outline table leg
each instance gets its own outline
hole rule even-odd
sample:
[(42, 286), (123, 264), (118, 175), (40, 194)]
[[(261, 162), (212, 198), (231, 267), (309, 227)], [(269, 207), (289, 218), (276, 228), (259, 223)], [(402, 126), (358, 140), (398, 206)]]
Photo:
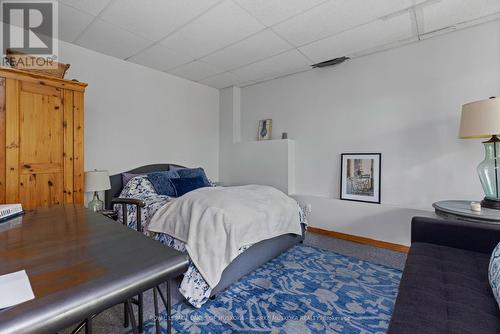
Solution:
[(166, 309), (167, 315), (167, 334), (171, 334), (171, 326), (172, 328), (171, 319), (172, 314), (171, 305), (171, 297), (170, 282), (168, 279), (166, 283), (167, 291), (167, 305)]
[(167, 296), (166, 300), (165, 297), (161, 291), (159, 286), (155, 287), (157, 289), (166, 311), (167, 311), (167, 333), (170, 334), (172, 330), (172, 297), (170, 293), (170, 281), (167, 281)]
[(158, 299), (156, 287), (154, 288), (153, 289), (154, 308), (155, 322), (155, 324), (156, 334), (160, 334), (160, 321), (159, 316), (160, 318), (158, 307)]
[(170, 334), (172, 325), (171, 324), (172, 317), (171, 306), (171, 298), (170, 281), (166, 281), (167, 292), (167, 296), (166, 300), (165, 297), (162, 292), (159, 286), (156, 287), (157, 290), (164, 305), (166, 309), (167, 321), (167, 333)]
[(135, 334), (139, 334), (138, 328), (135, 320), (135, 316), (133, 311), (132, 304), (130, 300), (127, 300), (126, 303), (127, 310), (132, 328), (133, 333)]
[(127, 305), (126, 303), (123, 304), (124, 308), (124, 322), (123, 326), (126, 328), (130, 327), (129, 326), (129, 319)]
[(85, 320), (85, 333), (87, 334), (91, 334), (93, 333), (92, 322), (92, 318), (90, 317)]
[(142, 293), (138, 295), (138, 329), (139, 333), (143, 333), (144, 320), (143, 317), (143, 295)]

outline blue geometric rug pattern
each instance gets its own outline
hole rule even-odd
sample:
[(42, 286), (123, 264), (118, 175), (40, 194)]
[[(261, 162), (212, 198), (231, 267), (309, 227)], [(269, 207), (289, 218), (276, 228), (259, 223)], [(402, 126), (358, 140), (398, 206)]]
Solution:
[[(336, 253), (299, 244), (277, 258), (269, 262), (243, 278), (215, 299), (208, 302), (199, 310), (181, 302), (173, 307), (173, 333), (268, 333), (272, 334), (285, 333), (307, 334), (312, 333), (386, 333), (393, 309), (401, 276), (401, 271)], [(155, 333), (154, 321), (150, 320), (145, 325), (145, 333)], [(166, 321), (161, 321), (162, 333), (166, 333)]]

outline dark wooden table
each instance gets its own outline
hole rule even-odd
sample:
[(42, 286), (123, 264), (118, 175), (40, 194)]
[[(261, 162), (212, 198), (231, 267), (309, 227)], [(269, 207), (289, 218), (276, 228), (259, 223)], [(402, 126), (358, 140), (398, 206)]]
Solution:
[[(470, 207), (471, 201), (459, 200), (447, 200), (434, 203), (433, 202), (433, 206), (437, 215), (444, 218), (468, 221), (473, 222), (484, 222), (489, 223), (500, 224), (500, 210), (493, 209), (487, 208), (481, 208), (481, 212), (472, 211)], [(475, 201), (478, 203), (481, 201)]]
[(84, 208), (71, 205), (35, 210), (13, 222), (0, 224), (0, 275), (25, 269), (28, 275), (36, 298), (8, 309), (0, 310), (0, 333), (53, 333), (109, 308), (184, 272), (189, 264), (187, 256), (163, 245), (102, 215), (91, 212)]

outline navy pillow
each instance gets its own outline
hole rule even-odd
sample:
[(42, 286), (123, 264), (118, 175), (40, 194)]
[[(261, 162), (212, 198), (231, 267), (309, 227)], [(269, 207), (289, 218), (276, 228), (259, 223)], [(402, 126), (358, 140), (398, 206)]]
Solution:
[(199, 167), (197, 168), (185, 168), (177, 169), (176, 172), (180, 175), (178, 176), (182, 178), (185, 177), (196, 177), (201, 176), (206, 185), (206, 186), (210, 186), (210, 182), (208, 180), (207, 174), (205, 174), (205, 170), (203, 168)]
[(195, 190), (199, 188), (207, 187), (205, 180), (201, 176), (197, 176), (198, 177), (175, 178), (170, 179), (170, 182), (176, 193), (176, 196), (179, 197), (191, 191)]
[(177, 195), (175, 189), (170, 182), (170, 179), (179, 178), (179, 174), (175, 171), (165, 171), (163, 172), (156, 172), (147, 174), (148, 179), (152, 184), (158, 195), (164, 195), (174, 197)]
[(202, 177), (202, 178), (204, 182), (204, 186), (210, 186), (210, 183), (203, 168), (199, 167), (201, 168), (187, 168), (177, 169), (175, 170), (178, 174), (180, 178), (185, 178)]

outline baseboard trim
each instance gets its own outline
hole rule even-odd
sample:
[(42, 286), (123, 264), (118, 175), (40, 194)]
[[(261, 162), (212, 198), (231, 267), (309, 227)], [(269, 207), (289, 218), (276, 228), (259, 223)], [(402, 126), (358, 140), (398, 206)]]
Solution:
[(408, 253), (409, 247), (403, 245), (382, 241), (364, 237), (348, 234), (333, 231), (325, 230), (320, 228), (312, 227), (307, 227), (308, 232), (335, 238), (367, 245), (391, 250), (404, 253)]

